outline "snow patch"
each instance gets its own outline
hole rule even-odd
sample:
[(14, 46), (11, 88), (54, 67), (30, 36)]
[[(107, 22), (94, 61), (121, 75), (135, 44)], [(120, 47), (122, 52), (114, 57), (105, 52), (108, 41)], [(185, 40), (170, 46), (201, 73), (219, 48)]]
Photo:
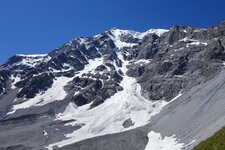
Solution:
[(123, 30), (115, 29), (110, 32), (113, 34), (108, 34), (108, 35), (113, 41), (116, 46), (119, 50), (125, 47), (132, 47), (138, 44), (136, 43), (127, 43), (122, 41), (121, 38), (122, 36), (127, 34), (130, 33), (126, 30)]
[(63, 100), (66, 96), (67, 94), (65, 90), (64, 91), (64, 86), (70, 81), (74, 78), (63, 77), (59, 77), (55, 79), (51, 88), (50, 88), (46, 91), (44, 93), (40, 93), (33, 98), (25, 101), (25, 102), (19, 104), (13, 105), (12, 111), (11, 111), (7, 113), (8, 115), (11, 114), (15, 113), (17, 110), (22, 109), (28, 108), (32, 106), (42, 106), (47, 104), (56, 100)]
[(175, 52), (183, 50), (185, 48), (181, 47), (183, 48), (175, 49), (174, 50)]
[(96, 68), (104, 63), (104, 62), (103, 58), (95, 58), (97, 59), (92, 59), (88, 60), (88, 64), (84, 66), (86, 67), (81, 71), (77, 73), (79, 74), (75, 75), (81, 77), (82, 75), (82, 74), (94, 72)]
[(190, 43), (190, 45), (205, 45), (206, 47), (207, 43), (207, 42), (196, 41), (192, 41), (194, 42)]
[(45, 57), (49, 55), (47, 54), (31, 54), (27, 55), (23, 54), (16, 54), (16, 56), (27, 57), (31, 57), (29, 58), (34, 57)]
[(77, 112), (78, 107), (72, 102), (70, 102), (67, 106), (64, 112), (62, 113), (57, 114), (57, 118), (62, 118), (67, 116), (71, 116)]
[(52, 58), (46, 54), (38, 54), (28, 55), (20, 54), (16, 54), (16, 56), (19, 56), (24, 58), (19, 62), (15, 64), (13, 64), (13, 66), (18, 65), (25, 65), (30, 67), (34, 67), (42, 62), (46, 62), (50, 60)]
[(180, 150), (186, 145), (183, 143), (179, 143), (179, 140), (175, 138), (175, 135), (171, 136), (172, 137), (167, 137), (167, 136), (163, 138), (162, 137), (160, 133), (156, 133), (152, 131), (150, 133), (149, 131), (148, 138), (149, 140), (147, 145), (145, 149), (146, 150)]
[(151, 62), (153, 60), (149, 59), (140, 59), (134, 62), (136, 64), (146, 64)]
[(43, 133), (43, 134), (46, 138), (48, 135), (48, 134), (44, 128)]
[(175, 75), (175, 77), (182, 78), (184, 76), (182, 75)]
[(141, 39), (145, 36), (149, 34), (153, 34), (153, 33), (159, 36), (159, 37), (166, 32), (170, 31), (169, 30), (163, 29), (151, 29), (147, 31), (140, 34), (138, 37)]
[(203, 45), (207, 46), (208, 45), (207, 42), (199, 41), (200, 40), (191, 39), (186, 37), (186, 38), (180, 40), (180, 41), (187, 42), (188, 42), (187, 45), (187, 47), (191, 45)]
[(184, 29), (180, 30), (185, 33), (187, 33), (187, 30)]
[(17, 87), (14, 85), (22, 79), (18, 76), (14, 77), (12, 74), (11, 79), (13, 82), (11, 84), (11, 89), (15, 89)]
[(160, 36), (164, 33), (169, 31), (170, 30), (160, 29), (151, 29), (145, 32), (140, 32), (129, 30), (122, 30), (114, 28), (111, 31), (110, 29), (111, 35), (109, 32), (108, 36), (111, 38), (118, 49), (121, 49), (125, 47), (132, 47), (138, 44), (139, 43), (130, 43), (122, 41), (122, 37), (125, 36), (132, 36), (134, 38), (141, 39), (145, 38), (143, 37), (149, 34), (153, 34), (153, 33), (159, 36)]

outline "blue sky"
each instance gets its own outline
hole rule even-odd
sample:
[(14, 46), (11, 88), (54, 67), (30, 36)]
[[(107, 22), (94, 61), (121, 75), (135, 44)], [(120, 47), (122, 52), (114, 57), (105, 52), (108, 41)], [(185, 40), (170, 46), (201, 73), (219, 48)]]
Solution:
[(37, 53), (47, 53), (56, 48), (65, 42), (77, 37), (95, 35), (113, 27), (124, 29), (130, 29), (140, 31), (144, 31), (151, 28), (169, 28), (174, 25), (190, 25), (198, 27), (207, 27), (210, 25), (217, 25), (221, 20), (225, 19), (225, 0), (189, 0), (185, 1), (179, 0), (0, 0), (0, 63), (4, 62), (12, 55), (20, 53), (28, 54)]

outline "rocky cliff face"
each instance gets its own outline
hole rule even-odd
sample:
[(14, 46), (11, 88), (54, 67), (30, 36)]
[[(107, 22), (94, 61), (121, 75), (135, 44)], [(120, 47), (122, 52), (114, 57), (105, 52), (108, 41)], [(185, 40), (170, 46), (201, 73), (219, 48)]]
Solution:
[[(47, 54), (43, 55), (16, 55), (12, 57), (4, 64), (0, 66), (0, 130), (2, 134), (0, 136), (0, 147), (4, 148), (29, 149), (45, 149), (46, 147), (50, 149), (67, 145), (89, 138), (133, 129), (148, 124), (151, 117), (157, 113), (176, 96), (187, 93), (194, 87), (204, 84), (219, 74), (224, 67), (225, 55), (225, 23), (223, 22), (217, 27), (211, 27), (207, 29), (202, 29), (191, 27), (175, 26), (168, 30), (158, 29), (154, 29), (141, 33), (127, 30), (111, 29), (93, 37), (77, 38), (67, 43)], [(146, 146), (137, 146), (140, 148)]]
[(198, 29), (191, 27), (181, 27), (175, 26), (171, 28), (169, 32), (165, 33), (160, 37), (154, 36), (156, 35), (151, 35), (145, 38), (140, 46), (136, 59), (147, 59), (150, 61), (145, 65), (140, 64), (132, 65), (128, 73), (128, 75), (138, 78), (138, 82), (142, 85), (143, 93), (148, 99), (153, 100), (157, 100), (164, 99), (167, 101), (171, 100), (174, 97), (182, 90), (187, 90), (199, 84), (203, 83), (212, 78), (224, 67), (224, 43), (224, 37), (220, 35), (224, 35), (224, 28), (220, 25), (219, 27), (211, 28), (207, 30), (203, 29)]

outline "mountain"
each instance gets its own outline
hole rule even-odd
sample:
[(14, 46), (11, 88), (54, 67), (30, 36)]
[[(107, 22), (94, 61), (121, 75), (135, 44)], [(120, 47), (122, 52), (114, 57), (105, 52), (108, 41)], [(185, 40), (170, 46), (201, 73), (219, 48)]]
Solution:
[(187, 26), (174, 26), (168, 30), (162, 29), (151, 29), (143, 33), (127, 30), (122, 30), (114, 28), (92, 37), (80, 37), (70, 41), (58, 48), (47, 54), (27, 55), (18, 54), (9, 58), (7, 62), (0, 66), (0, 149), (45, 149), (120, 150), (128, 149), (139, 150), (163, 149), (167, 150), (192, 149), (195, 145), (209, 137), (225, 125), (224, 116), (224, 95), (225, 27), (225, 20), (219, 26), (203, 29)]

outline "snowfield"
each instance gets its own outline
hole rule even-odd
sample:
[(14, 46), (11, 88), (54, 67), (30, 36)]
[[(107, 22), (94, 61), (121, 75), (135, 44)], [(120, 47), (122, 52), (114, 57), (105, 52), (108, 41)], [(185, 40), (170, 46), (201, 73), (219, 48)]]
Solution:
[[(148, 123), (152, 116), (160, 112), (163, 107), (169, 103), (162, 101), (152, 102), (144, 98), (141, 94), (141, 87), (136, 83), (136, 79), (129, 77), (125, 75), (121, 85), (124, 89), (124, 90), (115, 94), (115, 95), (108, 99), (102, 104), (90, 110), (89, 108), (90, 104), (88, 104), (78, 108), (72, 103), (68, 106), (64, 113), (58, 114), (57, 119), (60, 120), (69, 120), (73, 119), (77, 121), (68, 123), (67, 125), (77, 126), (82, 124), (81, 128), (69, 134), (66, 134), (67, 139), (59, 142), (50, 144), (47, 148), (51, 149), (55, 146), (61, 147), (67, 145), (86, 139), (102, 135), (116, 133), (136, 128), (144, 125)], [(123, 68), (119, 68), (124, 72), (128, 71), (127, 70), (126, 65), (128, 65), (128, 62), (124, 61), (121, 55), (119, 55), (120, 59), (123, 60)], [(130, 120), (127, 126), (125, 128), (123, 125), (126, 120)]]
[[(120, 85), (125, 89), (117, 93), (113, 96), (108, 99), (102, 104), (92, 109), (89, 109), (91, 104), (87, 104), (78, 108), (74, 103), (70, 102), (67, 106), (64, 112), (60, 113), (56, 115), (56, 120), (66, 121), (69, 120), (75, 120), (64, 125), (68, 126), (81, 126), (81, 128), (68, 134), (63, 135), (68, 139), (58, 142), (54, 143), (50, 143), (47, 147), (49, 149), (53, 149), (54, 145), (60, 147), (67, 145), (90, 138), (98, 136), (121, 132), (133, 129), (148, 124), (152, 116), (160, 112), (162, 108), (169, 103), (164, 101), (150, 101), (144, 98), (141, 94), (141, 88), (134, 78), (124, 75), (122, 81)], [(8, 115), (15, 113), (18, 109), (25, 109), (31, 107), (39, 106), (43, 106), (53, 101), (58, 100), (63, 100), (67, 95), (66, 91), (64, 90), (64, 86), (74, 78), (63, 77), (59, 77), (54, 80), (53, 86), (45, 92), (39, 94), (34, 98), (23, 102), (19, 104), (15, 104), (10, 112), (8, 112)], [(157, 148), (164, 148), (161, 150), (170, 150), (169, 147), (177, 148), (172, 150), (176, 150), (183, 146), (182, 143), (178, 143), (176, 138), (170, 137), (161, 138), (160, 134), (150, 132), (148, 138), (149, 136), (149, 142), (145, 150), (157, 150)], [(79, 72), (74, 76), (80, 76), (84, 73), (93, 72), (96, 67), (104, 63), (102, 58), (97, 58), (99, 59), (89, 60), (89, 64), (87, 64), (83, 70)], [(117, 70), (121, 69), (124, 73), (128, 72), (126, 66), (130, 63), (127, 61), (125, 61), (120, 53), (118, 53), (118, 57), (123, 63), (123, 67), (116, 67)], [(13, 86), (19, 79), (20, 81), (19, 77), (11, 77), (14, 81)], [(138, 61), (134, 63), (147, 63), (151, 60), (142, 62)], [(177, 97), (175, 97), (172, 101), (181, 96), (181, 92)], [(45, 130), (44, 135), (48, 134)], [(11, 88), (15, 88), (14, 86)]]

